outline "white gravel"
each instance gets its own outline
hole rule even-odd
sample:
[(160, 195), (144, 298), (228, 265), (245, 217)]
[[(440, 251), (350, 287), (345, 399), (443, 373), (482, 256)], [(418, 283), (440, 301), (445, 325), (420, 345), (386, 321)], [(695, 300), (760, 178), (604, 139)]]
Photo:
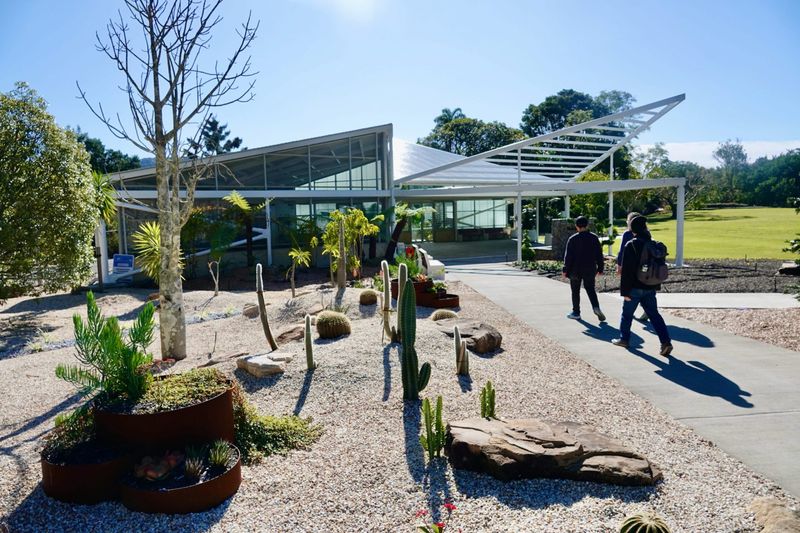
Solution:
[[(219, 365), (222, 370), (236, 376), (263, 413), (309, 415), (325, 429), (321, 439), (308, 451), (297, 451), (245, 469), (240, 493), (216, 510), (188, 516), (147, 515), (130, 512), (117, 503), (75, 507), (48, 499), (41, 491), (37, 447), (56, 413), (74, 402), (71, 388), (52, 376), (56, 363), (72, 359), (72, 348), (0, 358), (0, 390), (4, 390), (0, 415), (0, 523), (7, 522), (12, 532), (39, 531), (413, 531), (419, 509), (446, 520), (450, 531), (562, 531), (602, 532), (615, 530), (624, 515), (648, 508), (664, 516), (675, 532), (749, 532), (759, 530), (746, 507), (755, 496), (772, 495), (796, 505), (784, 492), (693, 432), (463, 285), (452, 283), (450, 288), (461, 295), (462, 317), (479, 318), (496, 326), (503, 335), (503, 350), (489, 358), (471, 354), (472, 387), (457, 380), (452, 342), (426, 319), (431, 310), (419, 310), (417, 349), (421, 362), (430, 361), (434, 372), (424, 396), (444, 395), (445, 420), (477, 415), (480, 389), (488, 378), (496, 385), (498, 416), (561, 419), (591, 424), (647, 456), (663, 470), (665, 481), (654, 488), (634, 488), (559, 480), (533, 480), (504, 483), (490, 477), (452, 470), (444, 460), (426, 468), (415, 425), (419, 411), (403, 402), (397, 347), (381, 343), (381, 321), (374, 307), (359, 307), (356, 290), (347, 290), (354, 333), (337, 341), (315, 341), (317, 368), (313, 374), (306, 374), (301, 342), (286, 347), (299, 353), (282, 377), (257, 380), (236, 370), (233, 361)], [(239, 315), (191, 324), (188, 329), (190, 358), (175, 365), (174, 370), (189, 368), (213, 356), (265, 349), (260, 322)], [(312, 286), (297, 306), (286, 307), (287, 292), (268, 294), (275, 333), (301, 320), (303, 306), (320, 301)], [(206, 316), (218, 316), (255, 300), (254, 293), (224, 293), (205, 304)], [(31, 318), (43, 324), (61, 321), (82, 306), (83, 296), (62, 296), (57, 301), (59, 310), (43, 311)], [(123, 314), (141, 304), (141, 295), (104, 295), (99, 304), (107, 314)], [(190, 315), (197, 314), (210, 293), (198, 292), (186, 295)], [(19, 300), (0, 307), (0, 320), (8, 320)], [(447, 500), (458, 506), (449, 519), (440, 506)], [(61, 322), (56, 332), (70, 331)]]

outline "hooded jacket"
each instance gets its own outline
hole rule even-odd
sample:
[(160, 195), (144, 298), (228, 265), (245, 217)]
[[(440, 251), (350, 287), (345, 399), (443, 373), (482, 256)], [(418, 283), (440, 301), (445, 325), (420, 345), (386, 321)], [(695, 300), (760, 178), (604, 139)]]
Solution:
[(660, 290), (662, 285), (645, 285), (638, 280), (637, 271), (640, 266), (641, 253), (646, 242), (651, 240), (651, 236), (648, 231), (644, 231), (638, 234), (626, 244), (622, 254), (620, 294), (624, 297), (630, 296), (632, 289), (637, 288), (647, 290)]

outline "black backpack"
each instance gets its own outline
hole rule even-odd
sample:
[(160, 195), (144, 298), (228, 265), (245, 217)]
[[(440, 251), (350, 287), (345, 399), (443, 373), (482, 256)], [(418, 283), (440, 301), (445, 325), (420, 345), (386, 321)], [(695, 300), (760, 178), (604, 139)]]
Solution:
[(637, 270), (637, 277), (638, 281), (645, 285), (658, 285), (667, 280), (668, 276), (668, 268), (666, 264), (666, 258), (668, 254), (667, 248), (662, 242), (651, 240), (644, 240), (640, 256), (639, 267)]

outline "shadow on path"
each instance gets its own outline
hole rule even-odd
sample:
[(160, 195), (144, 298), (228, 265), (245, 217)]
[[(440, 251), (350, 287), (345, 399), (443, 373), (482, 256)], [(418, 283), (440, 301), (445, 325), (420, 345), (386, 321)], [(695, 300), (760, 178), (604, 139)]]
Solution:
[(306, 401), (311, 385), (314, 373), (316, 369), (311, 369), (306, 371), (302, 387), (295, 406), (293, 412), (294, 416), (299, 416)]
[(424, 477), (425, 471), (424, 451), (419, 440), (420, 431), (421, 409), (421, 401), (403, 401), (403, 417), (404, 433), (405, 455), (408, 469), (415, 483), (421, 483)]
[[(712, 348), (716, 345), (710, 338), (701, 333), (691, 329), (679, 326), (667, 325), (670, 337), (674, 341), (690, 344), (697, 347), (706, 348)], [(649, 320), (645, 326), (645, 330), (655, 335), (655, 331)]]
[(427, 500), (430, 522), (448, 521), (447, 517), (443, 517), (442, 511), (444, 503), (452, 503), (452, 497), (447, 477), (448, 466), (446, 457), (439, 457), (430, 461), (426, 469), (423, 481), (423, 487), (427, 494)]
[(751, 409), (754, 405), (744, 398), (751, 396), (749, 392), (742, 390), (739, 385), (703, 363), (696, 361), (685, 362), (671, 355), (666, 358), (650, 356), (637, 349), (630, 349), (632, 353), (660, 368), (655, 373), (676, 384), (703, 395), (714, 397), (719, 397), (739, 407)]
[(21, 426), (11, 433), (0, 435), (0, 442), (4, 441), (10, 438), (21, 434), (38, 426), (55, 415), (68, 410), (73, 406), (81, 401), (82, 397), (78, 394), (74, 394), (67, 398), (47, 411), (39, 415), (28, 420)]
[(397, 346), (397, 343), (390, 343), (384, 347), (383, 352), (384, 383), (383, 394), (382, 401), (386, 402), (389, 398), (391, 390), (391, 350)]
[(472, 380), (471, 376), (457, 375), (460, 387), (462, 392), (467, 392), (472, 390)]

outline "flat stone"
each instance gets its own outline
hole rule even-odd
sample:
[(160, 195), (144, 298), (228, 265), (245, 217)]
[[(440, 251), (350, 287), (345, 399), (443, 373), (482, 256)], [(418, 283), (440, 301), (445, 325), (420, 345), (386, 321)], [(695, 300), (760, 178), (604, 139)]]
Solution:
[(458, 325), (460, 334), (462, 339), (466, 340), (467, 347), (474, 352), (483, 354), (493, 352), (500, 348), (502, 341), (502, 336), (498, 330), (492, 326), (483, 322), (478, 321), (458, 319), (442, 319), (436, 323), (438, 329), (451, 337), (454, 337), (453, 326)]
[(249, 303), (244, 305), (243, 311), (243, 315), (248, 318), (253, 319), (259, 317), (260, 313), (258, 306), (251, 303)]
[(268, 354), (269, 358), (273, 360), (273, 361), (287, 363), (292, 361), (294, 357), (294, 354), (280, 351), (276, 351)]
[(151, 301), (155, 300), (158, 301), (160, 297), (159, 292), (156, 292), (148, 294), (147, 299), (147, 301)]
[(290, 342), (296, 341), (303, 340), (305, 333), (305, 325), (295, 325), (279, 333), (275, 340), (280, 345)]
[(314, 315), (318, 314), (324, 310), (324, 308), (322, 304), (318, 302), (317, 302), (308, 307), (307, 311), (306, 309), (306, 313), (310, 315)]
[(473, 418), (448, 423), (446, 452), (453, 467), (487, 473), (501, 480), (510, 480), (528, 478), (563, 478), (634, 486), (653, 485), (662, 478), (661, 472), (644, 457), (629, 449), (619, 442), (599, 433), (591, 427), (571, 422), (552, 422), (535, 419), (502, 420), (481, 418)]
[(255, 377), (260, 378), (279, 373), (285, 372), (285, 366), (284, 362), (272, 358), (272, 354), (261, 354), (259, 355), (250, 355), (238, 357), (236, 361), (237, 367), (243, 369)]

